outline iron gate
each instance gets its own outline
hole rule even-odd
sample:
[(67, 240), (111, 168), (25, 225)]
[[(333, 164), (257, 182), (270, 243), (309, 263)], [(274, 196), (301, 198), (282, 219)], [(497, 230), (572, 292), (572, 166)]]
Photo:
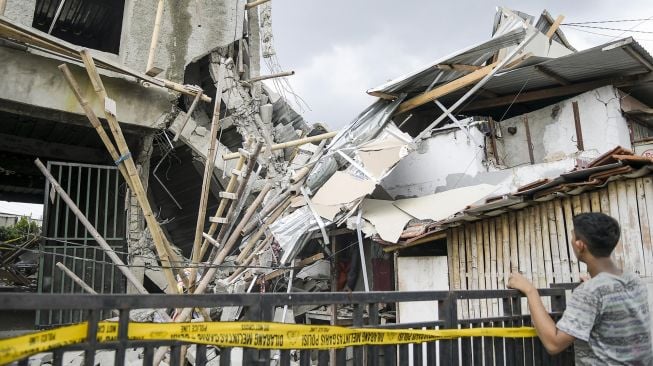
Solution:
[[(287, 305), (317, 305), (345, 304), (353, 306), (353, 328), (434, 329), (447, 329), (531, 326), (530, 315), (524, 314), (521, 304), (523, 295), (515, 290), (472, 290), (468, 291), (379, 292), (359, 293), (293, 293), (185, 295), (84, 295), (74, 294), (63, 296), (32, 294), (0, 294), (0, 311), (20, 309), (77, 309), (87, 312), (89, 323), (86, 342), (52, 350), (53, 365), (60, 364), (67, 352), (82, 353), (86, 365), (96, 364), (99, 353), (110, 354), (110, 364), (126, 365), (126, 353), (138, 353), (143, 365), (153, 365), (155, 351), (162, 346), (170, 347), (170, 365), (181, 364), (182, 347), (193, 345), (182, 341), (131, 339), (127, 337), (131, 310), (140, 309), (241, 306), (245, 308), (246, 320), (259, 321), (272, 321), (275, 309)], [(233, 362), (245, 365), (290, 365), (293, 358), (302, 366), (319, 365), (458, 365), (574, 365), (573, 346), (555, 356), (550, 356), (537, 338), (508, 338), (481, 336), (413, 344), (350, 347), (337, 349), (331, 355), (329, 350), (267, 350), (251, 348), (236, 349), (195, 344), (190, 352), (194, 356), (195, 365), (229, 365)], [(439, 320), (407, 324), (380, 324), (380, 304), (407, 302), (413, 301), (436, 301)], [(459, 303), (472, 299), (497, 299), (502, 305), (502, 315), (494, 318), (458, 319), (457, 310)], [(119, 313), (118, 339), (100, 343), (96, 340), (100, 310), (116, 309)], [(550, 299), (552, 316), (558, 320), (565, 308), (565, 288), (539, 289), (541, 296)], [(29, 359), (25, 358), (18, 365), (28, 365)]]
[[(55, 266), (57, 262), (61, 262), (99, 293), (125, 293), (126, 282), (114, 265), (65, 203), (51, 188), (46, 179), (44, 206), (43, 234), (44, 238), (41, 243), (38, 288), (38, 293), (64, 294), (84, 292), (81, 288)], [(47, 162), (48, 169), (62, 187), (112, 248), (125, 260), (127, 249), (126, 238), (125, 185), (116, 166), (105, 166), (58, 162)], [(36, 321), (37, 326), (41, 327), (78, 322), (85, 319), (83, 312), (76, 310), (45, 310), (37, 312)]]

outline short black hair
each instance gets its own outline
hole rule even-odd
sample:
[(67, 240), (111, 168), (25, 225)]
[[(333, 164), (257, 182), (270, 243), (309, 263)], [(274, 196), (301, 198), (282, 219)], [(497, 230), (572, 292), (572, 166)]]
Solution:
[(596, 257), (609, 257), (618, 243), (620, 236), (620, 227), (618, 222), (612, 217), (602, 213), (584, 213), (574, 216), (573, 221), (575, 236), (586, 243), (591, 254)]

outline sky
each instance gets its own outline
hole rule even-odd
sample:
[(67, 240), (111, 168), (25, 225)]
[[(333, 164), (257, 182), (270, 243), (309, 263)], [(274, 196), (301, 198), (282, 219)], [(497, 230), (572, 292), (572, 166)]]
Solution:
[(651, 19), (646, 21), (587, 24), (591, 26), (625, 29), (637, 26), (634, 30), (651, 33), (639, 33), (587, 28), (561, 27), (570, 43), (580, 50), (631, 35), (653, 54), (653, 8), (648, 0), (624, 1), (605, 0), (543, 1), (508, 1), (502, 2), (461, 0), (452, 2), (417, 0), (334, 0), (326, 1), (304, 0), (273, 0), (272, 15), (274, 43), (279, 61), (284, 70), (294, 70), (296, 74), (288, 78), (293, 90), (311, 107), (302, 114), (309, 123), (321, 122), (336, 130), (354, 118), (376, 99), (365, 94), (366, 90), (431, 63), (441, 57), (468, 46), (489, 39), (496, 9), (499, 5), (537, 16), (546, 8), (554, 18), (563, 13), (566, 22), (610, 21), (614, 20)]
[[(499, 5), (537, 16), (546, 8), (554, 17), (560, 14), (565, 15), (565, 22), (576, 22), (651, 19), (647, 21), (605, 23), (589, 25), (621, 29), (627, 29), (636, 26), (633, 30), (651, 33), (641, 33), (562, 26), (563, 31), (572, 45), (580, 50), (631, 35), (653, 54), (653, 8), (648, 0), (617, 1), (611, 0), (520, 1), (510, 0), (501, 3), (481, 0), (438, 1), (416, 0), (272, 0), (272, 18), (274, 41), (277, 57), (283, 70), (297, 72), (288, 79), (295, 93), (301, 97), (309, 106), (302, 114), (309, 123), (321, 122), (336, 130), (353, 119), (376, 99), (365, 94), (366, 90), (431, 63), (436, 59), (473, 44), (489, 39), (496, 9)], [(42, 206), (0, 201), (0, 212), (31, 214), (38, 219), (42, 214)]]

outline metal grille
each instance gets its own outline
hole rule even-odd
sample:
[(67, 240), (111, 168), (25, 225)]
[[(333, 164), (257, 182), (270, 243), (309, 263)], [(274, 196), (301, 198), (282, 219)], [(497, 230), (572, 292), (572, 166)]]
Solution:
[[(60, 294), (67, 293), (83, 293), (82, 289), (55, 266), (58, 261), (62, 263), (81, 278), (98, 293), (125, 293), (126, 283), (119, 271), (59, 196), (50, 192), (50, 186), (46, 183), (45, 218), (43, 226), (44, 239), (41, 244), (41, 257), (39, 271), (38, 292)], [(126, 219), (125, 210), (125, 187), (116, 167), (54, 162), (48, 162), (48, 169), (89, 220), (123, 260), (127, 251), (125, 228)], [(37, 313), (37, 325), (41, 327), (78, 322), (85, 318), (81, 311), (67, 310), (41, 311)]]

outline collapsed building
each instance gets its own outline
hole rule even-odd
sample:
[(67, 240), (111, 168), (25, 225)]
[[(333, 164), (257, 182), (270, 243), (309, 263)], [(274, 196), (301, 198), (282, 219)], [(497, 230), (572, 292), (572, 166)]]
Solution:
[[(99, 293), (227, 293), (315, 291), (394, 291), (504, 288), (510, 271), (521, 270), (541, 288), (577, 281), (586, 270), (570, 249), (572, 215), (584, 212), (606, 212), (621, 221), (623, 234), (614, 259), (643, 277), (653, 277), (653, 204), (651, 107), (653, 58), (631, 37), (581, 51), (574, 50), (559, 27), (561, 21), (544, 12), (538, 17), (499, 7), (489, 40), (457, 51), (423, 68), (367, 91), (379, 99), (338, 132), (328, 132), (323, 125), (307, 123), (291, 106), (292, 92), (274, 55), (270, 2), (259, 1), (186, 2), (182, 9), (153, 1), (118, 1), (124, 11), (86, 1), (20, 1), (8, 1), (0, 25), (2, 69), (6, 86), (0, 92), (2, 170), (1, 199), (45, 203), (38, 290), (45, 293), (82, 292), (63, 266)], [(349, 324), (352, 316), (347, 306), (324, 308), (297, 306), (281, 309), (274, 319), (285, 322)], [(408, 323), (436, 317), (438, 313), (407, 302), (396, 308), (390, 303), (381, 314), (383, 321)], [(248, 317), (240, 307), (173, 314), (173, 319), (236, 320)], [(458, 308), (459, 318), (500, 315), (499, 304), (470, 299), (468, 306)], [(38, 326), (78, 322), (81, 313), (38, 313)], [(106, 124), (116, 145), (102, 140), (102, 124)], [(105, 244), (77, 219), (83, 214)], [(261, 76), (261, 57), (273, 74)], [(36, 157), (48, 163), (40, 171), (32, 162)], [(108, 253), (112, 252), (127, 266), (118, 266)], [(152, 311), (148, 316), (160, 320), (168, 316)], [(84, 13), (102, 14), (94, 18), (78, 17)], [(62, 199), (66, 194), (80, 212)], [(110, 144), (117, 156), (106, 154)]]

